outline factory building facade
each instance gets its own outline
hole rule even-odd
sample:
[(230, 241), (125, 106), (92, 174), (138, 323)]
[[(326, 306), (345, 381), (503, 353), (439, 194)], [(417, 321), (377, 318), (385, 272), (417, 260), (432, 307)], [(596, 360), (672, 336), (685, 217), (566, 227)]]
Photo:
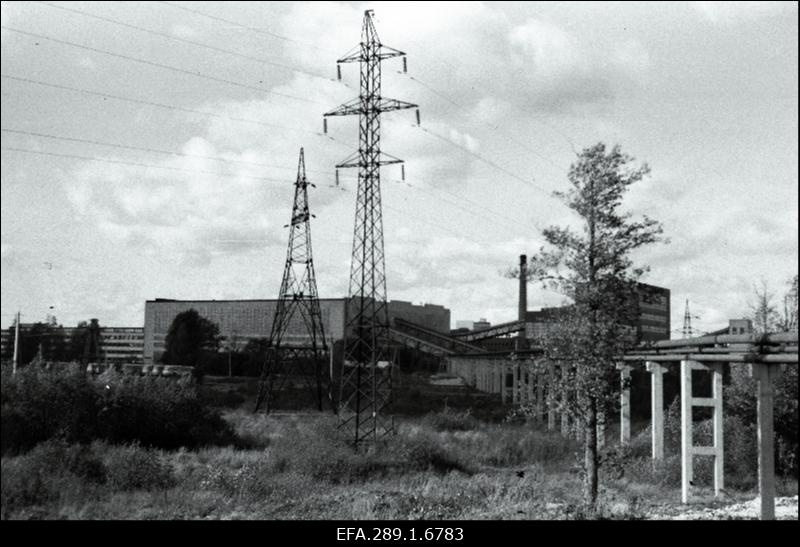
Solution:
[[(222, 346), (231, 346), (235, 340), (236, 349), (242, 350), (249, 340), (265, 339), (269, 337), (278, 300), (184, 300), (156, 299), (145, 302), (144, 338), (143, 342), (144, 362), (150, 364), (158, 362), (165, 349), (166, 335), (175, 316), (182, 312), (194, 309), (202, 316), (216, 324), (224, 340)], [(403, 301), (389, 301), (388, 312), (390, 322), (397, 317), (443, 333), (449, 333), (450, 310), (442, 306), (431, 304), (417, 305)], [(344, 339), (348, 313), (347, 298), (319, 299), (324, 333), (328, 342)], [(305, 327), (300, 317), (296, 316), (291, 320), (283, 340), (287, 345), (304, 343), (307, 338)]]
[[(110, 363), (142, 363), (144, 351), (144, 329), (140, 327), (105, 327), (101, 326), (99, 330), (100, 348), (100, 361)], [(25, 346), (25, 338), (33, 336), (40, 337), (42, 358), (47, 359), (63, 359), (63, 354), (76, 336), (81, 345), (77, 348), (75, 358), (82, 352), (82, 337), (87, 332), (87, 328), (77, 327), (48, 326), (45, 333), (35, 333), (35, 323), (20, 323), (20, 345)], [(0, 353), (5, 357), (10, 357), (13, 353), (15, 337), (15, 326), (0, 330)]]
[[(670, 340), (670, 290), (665, 288), (642, 283), (637, 283), (637, 310), (638, 320), (635, 325), (631, 325), (633, 335), (633, 328), (638, 340), (645, 341)], [(537, 340), (546, 336), (550, 327), (557, 319), (559, 314), (565, 308), (553, 307), (535, 311), (527, 311), (525, 318), (525, 328), (526, 338), (530, 340)]]

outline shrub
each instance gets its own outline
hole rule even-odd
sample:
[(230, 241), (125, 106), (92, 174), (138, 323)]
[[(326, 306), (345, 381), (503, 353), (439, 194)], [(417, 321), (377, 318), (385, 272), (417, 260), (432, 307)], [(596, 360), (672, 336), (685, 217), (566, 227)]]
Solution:
[(146, 446), (172, 449), (184, 446), (189, 448), (208, 445), (223, 445), (233, 443), (235, 439), (233, 431), (217, 411), (205, 407), (198, 396), (195, 384), (190, 378), (173, 381), (155, 377), (135, 377), (113, 376), (108, 379), (104, 396), (104, 405), (98, 417), (101, 437), (115, 443), (125, 443), (137, 441)]
[(30, 449), (38, 443), (57, 436), (69, 442), (87, 442), (96, 435), (96, 416), (99, 409), (99, 398), (95, 388), (85, 379), (85, 372), (74, 366), (65, 366), (51, 370), (43, 370), (32, 365), (19, 370), (13, 378), (7, 369), (3, 368), (0, 390), (2, 451), (3, 455), (20, 453)]
[(538, 463), (548, 467), (562, 467), (564, 462), (572, 462), (578, 445), (574, 440), (566, 438), (555, 432), (544, 432), (525, 425), (515, 426), (507, 425), (490, 430), (488, 435), (482, 438), (481, 446), (475, 448), (476, 456), (483, 463), (500, 466)]
[(403, 459), (407, 461), (412, 469), (425, 470), (432, 470), (438, 473), (446, 474), (451, 471), (457, 471), (468, 474), (474, 474), (474, 468), (456, 454), (448, 450), (439, 437), (423, 431), (412, 437), (405, 440), (400, 449), (403, 455)]
[(470, 408), (462, 412), (452, 410), (446, 407), (442, 412), (434, 413), (430, 413), (424, 417), (424, 422), (437, 431), (467, 431), (476, 429), (480, 423), (471, 415)]
[(109, 485), (118, 490), (157, 490), (168, 489), (176, 484), (174, 473), (170, 464), (162, 460), (157, 451), (145, 449), (137, 444), (127, 446), (115, 447), (109, 447), (105, 456), (105, 462)]
[(4, 370), (2, 382), (2, 454), (15, 454), (29, 450), (39, 442), (57, 437), (69, 443), (87, 443), (97, 438), (123, 444), (137, 441), (144, 445), (170, 449), (183, 446), (190, 447), (232, 444), (236, 439), (234, 432), (217, 411), (206, 407), (198, 396), (196, 386), (191, 379), (176, 380), (156, 377), (131, 377), (108, 372), (95, 379), (88, 378), (84, 372), (70, 366), (48, 371), (28, 366), (13, 377)]
[(2, 495), (2, 519), (26, 507), (45, 505), (63, 498), (84, 499), (93, 494), (95, 485), (105, 482), (106, 478), (105, 469), (102, 463), (87, 446), (69, 445), (64, 440), (51, 440), (40, 444), (23, 456), (2, 458), (2, 485), (0, 489)]

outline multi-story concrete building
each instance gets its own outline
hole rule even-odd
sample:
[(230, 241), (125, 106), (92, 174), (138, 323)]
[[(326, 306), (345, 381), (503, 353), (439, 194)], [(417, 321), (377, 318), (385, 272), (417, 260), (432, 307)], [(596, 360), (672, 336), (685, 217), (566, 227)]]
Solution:
[(142, 363), (144, 352), (144, 331), (143, 327), (100, 327), (100, 347), (104, 362), (115, 363)]
[[(641, 283), (637, 283), (637, 311), (638, 319), (635, 325), (630, 326), (635, 329), (638, 340), (645, 341), (666, 340), (670, 338), (670, 293), (669, 289)], [(541, 309), (540, 311), (527, 311), (525, 323), (526, 338), (533, 340), (540, 339), (546, 335), (548, 330), (565, 308), (554, 307)]]
[[(111, 363), (139, 363), (143, 362), (144, 331), (143, 327), (105, 327), (101, 326), (99, 330), (100, 344), (100, 361)], [(53, 325), (47, 326), (45, 331), (34, 332), (35, 323), (20, 323), (20, 347), (25, 347), (25, 337), (35, 336), (40, 339), (42, 357), (47, 360), (66, 360), (70, 358), (79, 359), (83, 349), (70, 347), (76, 335), (79, 335), (87, 329), (80, 327), (65, 327)], [(12, 327), (0, 331), (0, 353), (6, 358), (12, 358), (16, 327)], [(30, 360), (31, 354), (19, 357), (25, 361)]]
[(491, 327), (491, 323), (484, 318), (482, 318), (478, 321), (475, 321), (472, 326), (472, 331), (476, 331), (484, 329)]
[[(182, 312), (194, 309), (202, 316), (219, 326), (220, 335), (230, 343), (235, 338), (238, 346), (243, 347), (251, 340), (265, 339), (269, 337), (278, 300), (181, 300), (157, 299), (145, 302), (144, 347), (144, 363), (156, 363), (165, 350), (165, 341), (168, 330), (175, 316)], [(403, 301), (389, 301), (388, 312), (390, 322), (396, 317), (445, 333), (449, 332), (450, 310), (441, 306), (432, 304), (416, 305)], [(347, 322), (347, 298), (320, 299), (321, 316), (325, 335), (330, 342), (344, 339)], [(306, 337), (306, 329), (300, 317), (294, 317), (290, 323), (284, 338), (284, 343), (302, 343)]]
[(734, 335), (745, 334), (753, 334), (753, 322), (749, 319), (730, 319), (729, 322), (728, 334)]

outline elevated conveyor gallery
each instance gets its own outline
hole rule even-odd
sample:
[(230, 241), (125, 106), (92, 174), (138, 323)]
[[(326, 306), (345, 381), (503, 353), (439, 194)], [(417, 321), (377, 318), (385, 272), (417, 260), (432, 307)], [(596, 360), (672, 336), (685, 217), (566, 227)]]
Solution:
[(389, 330), (390, 337), (394, 341), (433, 355), (441, 356), (465, 353), (485, 353), (484, 349), (467, 342), (457, 339), (442, 333), (400, 318), (395, 318)]

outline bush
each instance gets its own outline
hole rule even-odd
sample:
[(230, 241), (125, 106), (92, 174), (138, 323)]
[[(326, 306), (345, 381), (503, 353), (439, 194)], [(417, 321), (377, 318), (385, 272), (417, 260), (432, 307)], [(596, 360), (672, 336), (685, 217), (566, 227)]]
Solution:
[(38, 443), (57, 436), (69, 442), (87, 442), (97, 435), (96, 418), (99, 408), (99, 399), (97, 391), (86, 379), (85, 372), (76, 366), (65, 366), (52, 370), (45, 370), (30, 366), (19, 370), (13, 378), (8, 368), (3, 368), (0, 390), (2, 454), (15, 454), (29, 450)]
[(127, 443), (137, 441), (143, 445), (168, 449), (183, 447), (191, 448), (208, 445), (222, 445), (234, 443), (235, 436), (231, 428), (216, 411), (206, 408), (198, 396), (195, 383), (190, 379), (182, 379), (174, 381), (156, 377), (128, 377), (116, 375), (108, 378), (104, 395), (104, 405), (98, 417), (100, 437), (114, 443)]
[(137, 444), (127, 446), (117, 447), (109, 447), (105, 457), (105, 463), (109, 484), (117, 490), (161, 490), (170, 488), (176, 484), (174, 473), (170, 464), (163, 461), (156, 451), (144, 449)]
[(507, 425), (490, 430), (488, 435), (481, 438), (481, 445), (472, 449), (480, 461), (489, 465), (504, 466), (538, 463), (547, 467), (562, 467), (565, 462), (572, 462), (578, 447), (577, 443), (573, 439), (565, 438), (558, 433), (541, 431), (525, 425), (513, 426)]
[(62, 440), (52, 440), (41, 443), (25, 455), (2, 459), (2, 484), (0, 491), (2, 495), (2, 518), (6, 518), (10, 515), (22, 509), (35, 506), (41, 506), (67, 498), (76, 500), (85, 499), (93, 494), (95, 486), (106, 481), (105, 467), (89, 447), (68, 444)]
[(195, 383), (190, 379), (177, 380), (155, 377), (124, 376), (110, 371), (95, 379), (88, 378), (85, 373), (74, 367), (46, 370), (28, 366), (13, 377), (4, 370), (2, 382), (2, 451), (3, 455), (21, 453), (48, 439), (57, 437), (69, 443), (87, 443), (96, 438), (120, 444), (138, 442), (143, 445), (170, 449), (235, 443), (236, 435), (217, 410), (207, 408), (198, 396)]
[(446, 407), (442, 412), (434, 413), (430, 413), (424, 417), (424, 422), (437, 431), (468, 431), (476, 429), (480, 424), (471, 414), (470, 408), (462, 412), (452, 410)]
[[(680, 432), (680, 419), (672, 409), (677, 405), (672, 405), (665, 420), (665, 458), (661, 461), (652, 461), (650, 449), (650, 427), (646, 428), (627, 445), (621, 446), (617, 445), (605, 450), (601, 456), (601, 471), (611, 478), (616, 479), (626, 476), (630, 479), (662, 486), (679, 486), (681, 474), (680, 440), (675, 438), (675, 432)], [(739, 416), (725, 416), (723, 424), (725, 482), (727, 487), (745, 490), (754, 487), (757, 479), (756, 474), (758, 468), (756, 431), (754, 425), (746, 423)], [(710, 485), (713, 481), (713, 457), (694, 457), (693, 482), (697, 485)], [(713, 422), (709, 420), (694, 423), (694, 444), (700, 446), (708, 446), (713, 444)]]
[(400, 449), (404, 460), (408, 462), (412, 469), (423, 470), (432, 470), (438, 473), (446, 474), (453, 470), (468, 474), (474, 474), (473, 467), (457, 455), (448, 450), (439, 437), (423, 431), (405, 440)]

